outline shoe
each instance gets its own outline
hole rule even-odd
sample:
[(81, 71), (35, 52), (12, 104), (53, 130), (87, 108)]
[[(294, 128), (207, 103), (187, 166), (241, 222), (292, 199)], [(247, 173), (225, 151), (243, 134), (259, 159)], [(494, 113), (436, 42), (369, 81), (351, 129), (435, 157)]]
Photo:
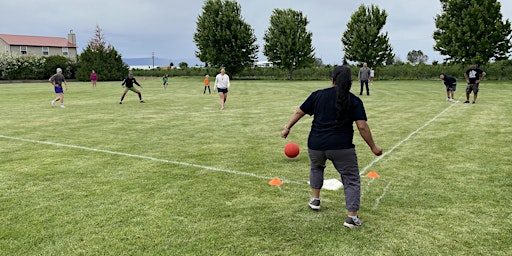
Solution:
[(62, 103), (60, 106), (61, 108), (65, 108), (65, 107)]
[(468, 104), (470, 103), (470, 102), (468, 100), (463, 103)]
[(120, 100), (119, 104), (123, 104), (122, 100), (121, 102)]
[(363, 221), (362, 220), (358, 218), (357, 221), (354, 221), (354, 219), (350, 217), (347, 216), (343, 225), (348, 228), (352, 228), (361, 226), (363, 225)]
[(54, 101), (56, 100), (52, 100), (51, 102), (51, 106), (54, 107), (56, 102)]
[(477, 102), (473, 101), (472, 104), (475, 104)]
[(454, 102), (456, 101), (452, 98), (448, 101), (453, 102)]
[(309, 204), (308, 202), (309, 207), (313, 210), (319, 210), (320, 208), (320, 200), (318, 199), (312, 199), (314, 198), (310, 199)]
[(451, 101), (451, 99), (449, 98), (447, 98), (446, 101)]
[(140, 100), (140, 103), (146, 103), (142, 100)]

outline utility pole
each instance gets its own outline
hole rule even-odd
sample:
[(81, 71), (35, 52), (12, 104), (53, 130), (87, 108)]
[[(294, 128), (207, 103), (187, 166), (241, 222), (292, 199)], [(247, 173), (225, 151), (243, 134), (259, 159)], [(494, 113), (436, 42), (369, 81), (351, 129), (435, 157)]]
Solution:
[(152, 68), (153, 70), (155, 66), (154, 61), (155, 54), (156, 53), (152, 52)]

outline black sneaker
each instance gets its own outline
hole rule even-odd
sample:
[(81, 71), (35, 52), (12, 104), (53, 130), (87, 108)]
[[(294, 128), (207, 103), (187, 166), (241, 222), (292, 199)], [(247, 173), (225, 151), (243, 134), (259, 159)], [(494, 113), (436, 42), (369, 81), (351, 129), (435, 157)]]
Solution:
[(361, 226), (363, 225), (363, 221), (362, 220), (358, 218), (357, 221), (354, 221), (354, 219), (350, 217), (347, 216), (343, 225), (348, 228), (352, 228)]
[(477, 102), (473, 101), (472, 104), (475, 104)]
[(318, 199), (314, 199), (312, 198), (309, 202), (308, 204), (311, 209), (314, 210), (319, 210), (320, 208), (320, 200)]
[(140, 103), (146, 103), (142, 100), (140, 100)]
[(470, 103), (470, 102), (468, 100), (463, 103), (468, 104)]
[(122, 100), (121, 102), (120, 100), (119, 104), (123, 104)]

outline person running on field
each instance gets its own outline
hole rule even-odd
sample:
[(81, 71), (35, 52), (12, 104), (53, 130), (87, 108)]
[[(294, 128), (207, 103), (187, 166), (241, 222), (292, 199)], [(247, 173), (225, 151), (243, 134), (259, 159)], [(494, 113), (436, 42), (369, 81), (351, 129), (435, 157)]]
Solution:
[(352, 82), (350, 69), (345, 66), (337, 66), (332, 72), (332, 86), (312, 93), (293, 114), (281, 133), (281, 138), (286, 138), (295, 124), (306, 114), (313, 116), (312, 126), (308, 138), (308, 153), (310, 161), (310, 171), (309, 178), (312, 196), (308, 204), (311, 209), (320, 210), (320, 192), (324, 182), (324, 170), (326, 166), (326, 161), (330, 160), (340, 175), (344, 188), (347, 216), (343, 225), (349, 228), (361, 226), (363, 222), (357, 217), (360, 206), (360, 175), (353, 137), (354, 133), (353, 125), (354, 121), (361, 136), (374, 154), (378, 156), (382, 154), (382, 148), (374, 143), (371, 131), (367, 123), (367, 118), (362, 100), (350, 92)]
[(61, 108), (65, 108), (64, 103), (64, 94), (62, 86), (63, 83), (65, 86), (65, 90), (69, 89), (68, 88), (64, 75), (63, 76), (61, 67), (56, 69), (56, 74), (50, 77), (48, 81), (54, 86), (54, 91), (58, 96), (58, 97), (51, 101), (51, 106), (53, 107), (57, 101), (60, 101), (60, 106)]
[(134, 83), (135, 84), (140, 87), (143, 88), (136, 80), (133, 76), (133, 74), (131, 73), (129, 73), (128, 78), (125, 78), (122, 83), (121, 86), (124, 87), (124, 90), (120, 100), (119, 104), (122, 104), (125, 96), (129, 90), (133, 92), (138, 94), (140, 104), (145, 102), (142, 100), (142, 96), (140, 91), (134, 87)]
[(476, 66), (476, 63), (472, 63), (470, 67), (464, 74), (464, 76), (468, 84), (466, 88), (466, 101), (463, 103), (470, 103), (470, 95), (472, 91), (473, 93), (473, 99), (472, 103), (475, 104), (476, 102), (477, 97), (479, 89), (479, 85), (480, 81), (484, 79), (487, 73)]
[(167, 89), (168, 85), (168, 74), (165, 74), (162, 78), (164, 89), (165, 90)]
[(442, 80), (446, 87), (447, 99), (445, 100), (452, 102), (454, 102), (454, 93), (456, 90), (456, 80), (453, 76), (442, 74), (440, 76), (441, 81)]

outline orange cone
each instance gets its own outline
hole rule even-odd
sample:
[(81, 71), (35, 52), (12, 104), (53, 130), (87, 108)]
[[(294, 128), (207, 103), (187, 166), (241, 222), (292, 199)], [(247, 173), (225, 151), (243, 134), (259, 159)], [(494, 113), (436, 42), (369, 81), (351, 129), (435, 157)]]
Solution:
[(371, 171), (365, 175), (366, 177), (371, 178), (380, 178), (380, 175), (374, 171)]
[(283, 182), (278, 178), (273, 178), (273, 179), (269, 181), (269, 185), (278, 187), (279, 186), (283, 184)]

